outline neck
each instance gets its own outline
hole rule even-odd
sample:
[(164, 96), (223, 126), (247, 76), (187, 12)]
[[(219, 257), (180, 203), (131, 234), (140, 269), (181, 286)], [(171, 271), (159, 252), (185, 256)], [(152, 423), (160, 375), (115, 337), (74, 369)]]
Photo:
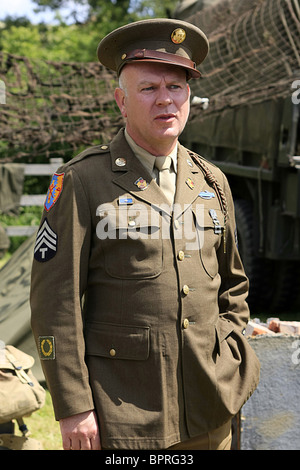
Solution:
[(155, 156), (165, 156), (170, 155), (176, 146), (178, 142), (177, 138), (169, 140), (161, 140), (158, 142), (146, 142), (138, 136), (132, 134), (128, 128), (127, 126), (126, 130), (128, 134), (134, 141), (137, 145), (145, 150), (151, 154)]

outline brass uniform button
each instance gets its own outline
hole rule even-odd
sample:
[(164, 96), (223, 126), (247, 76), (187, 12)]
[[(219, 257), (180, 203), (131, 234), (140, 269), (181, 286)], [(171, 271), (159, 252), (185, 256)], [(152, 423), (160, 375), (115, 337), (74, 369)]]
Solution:
[(112, 348), (109, 352), (109, 353), (111, 357), (115, 357), (116, 354), (116, 350)]
[(183, 324), (183, 328), (186, 329), (189, 327), (189, 320), (188, 319), (184, 319)]
[(185, 257), (184, 251), (180, 250), (178, 253), (178, 259), (181, 261), (183, 261)]
[(188, 285), (184, 285), (182, 291), (183, 289), (183, 293), (186, 295), (188, 295), (188, 294), (190, 290)]

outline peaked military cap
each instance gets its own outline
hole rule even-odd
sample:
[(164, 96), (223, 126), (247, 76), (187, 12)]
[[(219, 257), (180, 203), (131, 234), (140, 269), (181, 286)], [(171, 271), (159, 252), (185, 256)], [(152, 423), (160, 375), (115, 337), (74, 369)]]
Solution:
[(204, 33), (197, 27), (184, 21), (169, 19), (148, 19), (131, 23), (121, 27), (113, 31), (103, 38), (99, 44), (97, 52), (100, 63), (110, 69), (116, 71), (119, 75), (123, 66), (131, 62), (152, 62), (165, 63), (182, 67), (187, 70), (189, 78), (199, 78), (201, 75), (196, 67), (204, 60), (207, 55), (209, 48), (208, 40)]

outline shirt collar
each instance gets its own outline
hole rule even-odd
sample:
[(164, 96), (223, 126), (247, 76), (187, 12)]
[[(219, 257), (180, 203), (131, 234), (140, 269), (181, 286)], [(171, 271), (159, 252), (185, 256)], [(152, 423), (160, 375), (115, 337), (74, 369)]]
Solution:
[[(141, 162), (152, 175), (153, 172), (155, 161), (156, 156), (150, 153), (138, 145), (136, 143), (129, 135), (125, 128), (125, 137), (127, 141), (134, 153)], [(178, 141), (177, 144), (169, 155), (173, 162), (173, 167), (176, 174), (177, 172), (177, 159), (178, 145)]]

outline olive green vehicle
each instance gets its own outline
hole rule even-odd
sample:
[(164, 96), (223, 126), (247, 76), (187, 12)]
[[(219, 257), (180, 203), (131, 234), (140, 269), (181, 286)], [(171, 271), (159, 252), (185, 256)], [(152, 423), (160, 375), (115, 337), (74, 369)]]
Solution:
[(202, 79), (191, 83), (192, 94), (191, 118), (181, 139), (182, 143), (214, 163), (222, 169), (228, 178), (235, 201), (239, 249), (250, 281), (249, 303), (252, 311), (265, 309), (274, 313), (289, 311), (298, 301), (300, 265), (300, 128), (299, 122), (300, 100), (300, 13), (299, 0), (202, 0), (198, 1), (186, 0), (179, 3), (174, 17), (195, 23), (207, 34), (210, 42), (210, 54), (201, 67)]

